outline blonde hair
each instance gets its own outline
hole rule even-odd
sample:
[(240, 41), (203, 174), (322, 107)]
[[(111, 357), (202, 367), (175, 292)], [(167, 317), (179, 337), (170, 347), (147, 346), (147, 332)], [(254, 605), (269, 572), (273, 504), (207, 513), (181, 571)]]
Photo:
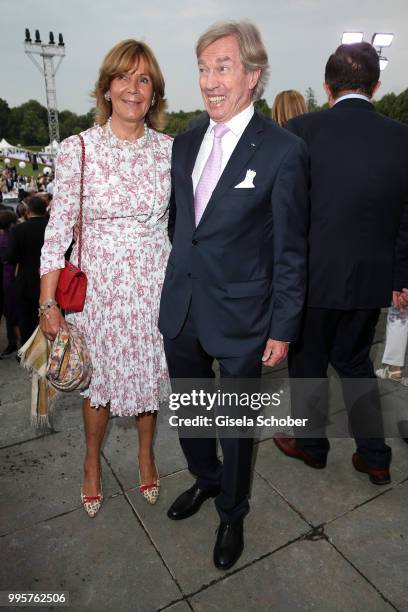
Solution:
[(287, 90), (279, 93), (275, 98), (273, 105), (271, 114), (272, 118), (278, 125), (282, 127), (292, 118), (305, 113), (308, 111), (304, 96), (299, 92), (295, 90)]
[(127, 39), (117, 44), (108, 52), (103, 61), (99, 72), (99, 76), (92, 94), (96, 101), (96, 119), (99, 125), (104, 125), (112, 113), (112, 106), (111, 101), (105, 99), (105, 94), (109, 89), (112, 79), (130, 70), (136, 60), (144, 59), (149, 76), (152, 80), (153, 88), (153, 95), (152, 104), (146, 116), (147, 125), (155, 129), (162, 129), (165, 124), (165, 111), (166, 107), (165, 92), (165, 82), (159, 65), (150, 47), (145, 43), (132, 39)]
[(269, 77), (269, 67), (268, 56), (259, 31), (253, 23), (247, 21), (236, 22), (232, 21), (226, 22), (219, 22), (210, 27), (199, 39), (196, 46), (196, 54), (198, 58), (206, 47), (221, 38), (232, 35), (236, 37), (239, 47), (241, 61), (246, 72), (253, 72), (259, 69), (260, 75), (256, 85), (252, 92), (252, 99), (255, 100), (261, 98)]

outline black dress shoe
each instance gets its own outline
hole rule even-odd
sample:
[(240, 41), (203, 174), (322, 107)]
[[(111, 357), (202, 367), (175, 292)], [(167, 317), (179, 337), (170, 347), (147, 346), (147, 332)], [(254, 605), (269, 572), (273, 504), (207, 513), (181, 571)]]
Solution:
[(168, 517), (173, 520), (179, 520), (187, 518), (198, 512), (203, 502), (212, 497), (216, 497), (220, 492), (220, 487), (214, 487), (203, 490), (199, 488), (197, 484), (194, 484), (191, 488), (181, 494), (172, 504), (167, 513)]
[(213, 558), (215, 566), (219, 569), (227, 570), (235, 564), (241, 555), (244, 548), (243, 529), (243, 519), (241, 518), (233, 522), (229, 523), (221, 522), (218, 530), (217, 539), (215, 544)]

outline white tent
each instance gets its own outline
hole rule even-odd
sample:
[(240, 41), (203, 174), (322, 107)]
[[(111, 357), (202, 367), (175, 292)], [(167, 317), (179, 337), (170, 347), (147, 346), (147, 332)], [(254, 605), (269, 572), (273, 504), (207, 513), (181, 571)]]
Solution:
[(57, 152), (59, 148), (59, 144), (55, 139), (52, 143), (52, 144), (47, 145), (44, 149), (45, 152), (48, 153)]
[(0, 142), (0, 151), (2, 152), (6, 152), (17, 151), (18, 149), (19, 148), (15, 147), (9, 143), (3, 138)]

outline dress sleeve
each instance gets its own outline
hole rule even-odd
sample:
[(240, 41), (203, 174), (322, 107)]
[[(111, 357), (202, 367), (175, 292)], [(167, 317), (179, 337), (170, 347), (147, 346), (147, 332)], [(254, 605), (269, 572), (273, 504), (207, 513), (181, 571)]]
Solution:
[(45, 233), (44, 243), (41, 254), (41, 261), (40, 272), (41, 276), (51, 271), (64, 268), (65, 262), (65, 254), (72, 240), (73, 234), (73, 228), (78, 219), (80, 206), (79, 204), (81, 144), (78, 136), (73, 136), (62, 142), (57, 156), (55, 171), (54, 194), (52, 201), (50, 218)]

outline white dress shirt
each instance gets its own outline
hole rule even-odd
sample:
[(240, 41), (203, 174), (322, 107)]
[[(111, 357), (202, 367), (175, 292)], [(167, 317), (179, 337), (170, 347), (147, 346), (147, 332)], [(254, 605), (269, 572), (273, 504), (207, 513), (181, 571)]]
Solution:
[[(222, 139), (222, 159), (220, 177), (228, 162), (241, 136), (251, 119), (254, 113), (254, 107), (252, 103), (247, 107), (224, 124), (230, 129)], [(194, 195), (199, 180), (207, 160), (212, 149), (214, 138), (213, 128), (216, 123), (211, 119), (199, 150), (192, 174)]]
[(348, 99), (361, 99), (371, 103), (371, 99), (366, 96), (361, 94), (346, 94), (336, 99), (335, 104), (336, 104), (341, 101)]

